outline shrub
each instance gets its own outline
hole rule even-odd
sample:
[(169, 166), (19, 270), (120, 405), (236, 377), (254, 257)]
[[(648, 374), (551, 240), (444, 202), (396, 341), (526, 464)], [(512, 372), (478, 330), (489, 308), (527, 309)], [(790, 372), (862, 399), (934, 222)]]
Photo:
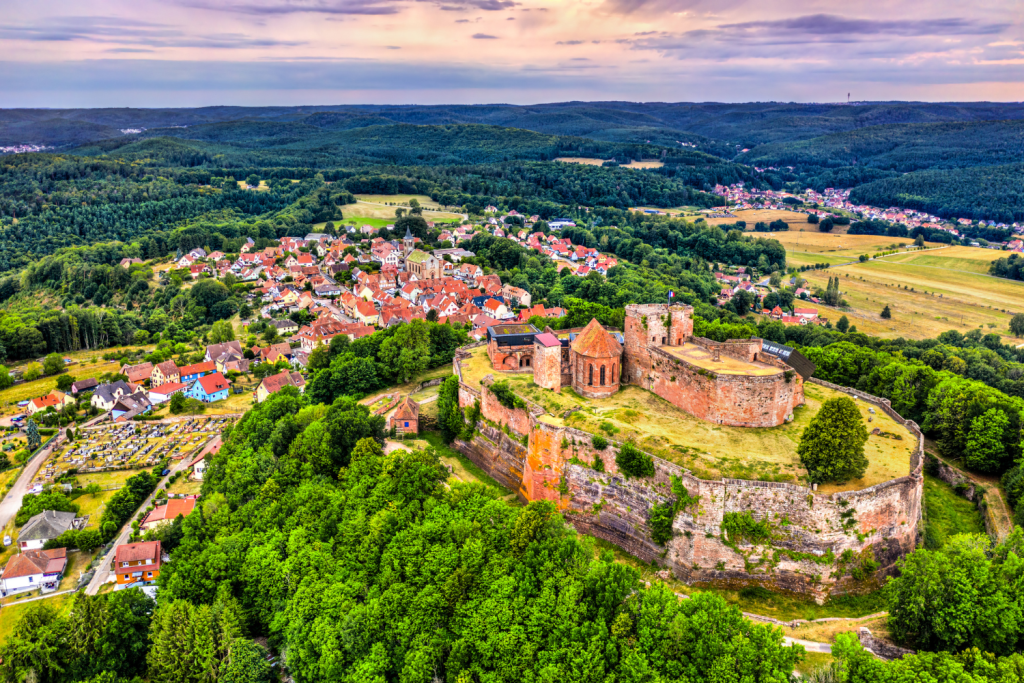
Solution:
[(654, 465), (652, 457), (644, 453), (634, 446), (631, 442), (626, 442), (622, 447), (616, 457), (616, 463), (620, 471), (627, 476), (638, 477), (653, 476), (655, 471)]
[(604, 450), (608, 445), (607, 439), (600, 435), (592, 435), (592, 446), (597, 450)]
[(725, 513), (723, 516), (722, 527), (728, 534), (729, 540), (734, 542), (743, 539), (756, 544), (769, 540), (771, 536), (771, 524), (766, 520), (756, 521), (750, 511)]
[(663, 545), (670, 540), (673, 536), (672, 526), (675, 515), (674, 505), (670, 502), (658, 505), (652, 507), (649, 513), (648, 523), (652, 540), (659, 545)]
[(509, 409), (525, 409), (526, 405), (524, 401), (516, 395), (509, 385), (507, 380), (492, 383), (489, 389), (501, 405)]

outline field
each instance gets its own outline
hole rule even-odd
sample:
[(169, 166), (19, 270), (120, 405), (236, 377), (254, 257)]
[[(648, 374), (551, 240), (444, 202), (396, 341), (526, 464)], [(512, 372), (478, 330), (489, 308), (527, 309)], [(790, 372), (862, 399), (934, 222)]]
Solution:
[(353, 219), (357, 221), (364, 219), (382, 219), (389, 223), (393, 223), (396, 218), (395, 210), (399, 208), (405, 208), (407, 213), (410, 208), (409, 203), (411, 199), (415, 198), (423, 209), (423, 217), (429, 221), (462, 220), (462, 214), (447, 212), (436, 202), (426, 195), (356, 195), (357, 203), (345, 205), (341, 207), (345, 223)]
[[(839, 275), (842, 293), (852, 310), (842, 311), (812, 304), (807, 306), (817, 309), (834, 323), (844, 312), (860, 332), (886, 337), (900, 336), (912, 339), (930, 338), (950, 329), (966, 332), (975, 328), (1007, 335), (1009, 321), (1013, 313), (1024, 310), (1024, 282), (995, 278), (973, 271), (952, 268), (959, 262), (982, 260), (963, 256), (964, 247), (950, 253), (946, 265), (929, 265), (943, 263), (947, 250), (908, 254), (862, 263), (857, 263), (823, 271), (807, 271), (801, 274), (812, 286), (825, 287), (830, 276)], [(879, 314), (887, 304), (893, 317), (884, 321)], [(926, 266), (917, 259), (926, 259)], [(982, 252), (987, 250), (974, 249), (969, 251)], [(1015, 343), (1006, 336), (1005, 342)]]
[[(621, 164), (621, 168), (643, 169), (654, 168), (660, 168), (664, 166), (663, 162), (656, 160), (634, 160), (627, 164)], [(581, 164), (588, 165), (601, 166), (605, 160), (601, 159), (574, 157), (559, 157), (554, 160), (566, 163)]]
[[(787, 250), (787, 265), (799, 266), (823, 262), (832, 264), (843, 263), (857, 260), (862, 253), (870, 255), (876, 252), (911, 245), (913, 241), (907, 238), (867, 235), (853, 235), (813, 232), (779, 232), (777, 233), (752, 233), (756, 235), (769, 235), (780, 242)], [(929, 242), (927, 246), (938, 246)]]
[(964, 533), (985, 534), (985, 528), (981, 514), (973, 503), (958, 495), (950, 485), (938, 478), (926, 474), (924, 485), (924, 519), (925, 523), (924, 538), (925, 547), (934, 550), (942, 547), (954, 535)]
[[(34, 603), (22, 602), (4, 606), (0, 611), (0, 643), (4, 643), (13, 632), (16, 624)], [(40, 601), (61, 613), (69, 607), (73, 594), (64, 594)]]
[[(723, 477), (806, 483), (806, 472), (795, 453), (799, 438), (822, 402), (841, 393), (813, 384), (805, 384), (806, 405), (796, 409), (792, 423), (773, 428), (739, 428), (704, 422), (679, 409), (652, 393), (634, 386), (625, 386), (608, 399), (584, 399), (567, 387), (556, 393), (537, 387), (530, 374), (504, 375), (491, 371), (485, 347), (478, 347), (463, 365), (463, 380), (472, 385), (488, 374), (507, 380), (517, 393), (546, 408), (549, 414), (541, 418), (552, 424), (564, 424), (592, 433), (603, 433), (615, 440), (634, 439), (645, 450), (689, 469), (698, 477), (709, 479)], [(866, 404), (858, 402), (863, 419), (874, 418), (869, 426), (902, 436), (900, 440), (871, 435), (865, 449), (870, 464), (864, 478), (839, 485), (820, 485), (819, 491), (824, 493), (865, 488), (909, 473), (910, 455), (915, 443), (909, 431), (881, 412), (871, 415)], [(564, 422), (557, 416), (572, 407), (582, 407)]]
[[(18, 402), (46, 395), (57, 388), (57, 376), (55, 375), (15, 385), (0, 392), (0, 413), (10, 415), (21, 411), (15, 406)], [(102, 350), (80, 351), (64, 355), (78, 362), (68, 366), (66, 372), (76, 379), (84, 379), (98, 377), (104, 374), (117, 371), (119, 367), (118, 361), (104, 361), (101, 356), (110, 350)], [(24, 369), (29, 360), (10, 367), (13, 369)], [(153, 346), (141, 347), (151, 351)]]
[[(763, 222), (768, 224), (776, 220), (781, 220), (787, 223), (791, 231), (812, 231), (817, 232), (817, 226), (807, 223), (807, 214), (801, 212), (766, 209), (746, 209), (732, 212), (736, 218), (706, 218), (707, 223), (714, 225), (733, 225), (738, 219), (746, 222), (748, 232), (752, 230), (757, 222)], [(836, 226), (835, 232), (839, 232), (841, 227), (845, 232), (846, 226)]]
[(886, 262), (895, 262), (912, 265), (987, 274), (992, 261), (1007, 257), (1002, 251), (972, 247), (954, 246), (931, 252), (913, 252), (903, 255), (895, 255), (884, 258)]

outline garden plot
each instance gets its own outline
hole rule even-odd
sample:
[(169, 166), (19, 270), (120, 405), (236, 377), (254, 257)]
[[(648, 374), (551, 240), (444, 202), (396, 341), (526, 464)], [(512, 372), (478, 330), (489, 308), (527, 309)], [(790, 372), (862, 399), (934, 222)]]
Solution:
[(70, 473), (88, 478), (89, 474), (121, 470), (153, 467), (165, 459), (177, 459), (192, 456), (233, 420), (225, 417), (198, 417), (174, 422), (141, 422), (122, 424), (108, 424), (83, 430), (75, 441), (58, 449), (46, 462), (33, 483), (50, 483)]

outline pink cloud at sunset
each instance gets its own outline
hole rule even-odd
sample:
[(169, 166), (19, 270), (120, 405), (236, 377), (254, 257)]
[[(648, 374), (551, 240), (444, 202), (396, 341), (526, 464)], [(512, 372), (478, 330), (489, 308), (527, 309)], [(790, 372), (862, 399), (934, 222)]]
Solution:
[(998, 0), (984, 4), (941, 2), (747, 2), (743, 0), (606, 0), (536, 3), (513, 0), (100, 0), (73, 3), (62, 0), (43, 3), (9, 2), (0, 21), (0, 106), (187, 106), (222, 104), (541, 102), (566, 99), (670, 101), (838, 101), (847, 98), (881, 100), (1024, 100), (1024, 30), (1017, 0)]

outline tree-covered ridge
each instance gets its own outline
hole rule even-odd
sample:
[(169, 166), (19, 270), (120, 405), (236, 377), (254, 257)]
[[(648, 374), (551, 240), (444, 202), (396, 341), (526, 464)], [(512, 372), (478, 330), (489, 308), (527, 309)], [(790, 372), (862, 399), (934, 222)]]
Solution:
[(879, 180), (856, 187), (850, 194), (850, 201), (878, 206), (896, 205), (929, 212), (944, 217), (962, 217), (1012, 222), (1024, 219), (1024, 190), (1020, 181), (1024, 173), (1024, 163), (994, 166), (984, 166), (960, 169), (919, 171), (892, 178)]
[(926, 169), (945, 169), (1006, 164), (1019, 161), (1024, 155), (1024, 120), (996, 121), (895, 124), (866, 127), (798, 141), (760, 145), (739, 156), (743, 163), (759, 166), (797, 166), (801, 170), (817, 167), (834, 168), (856, 166), (864, 166), (906, 173)]
[(636, 571), (595, 553), (592, 541), (575, 536), (549, 502), (514, 508), (480, 485), (443, 484), (447, 474), (433, 451), (382, 453), (380, 423), (347, 399), (309, 408), (288, 388), (251, 411), (230, 434), (209, 468), (201, 506), (185, 520), (185, 537), (170, 568), (161, 574), (161, 600), (184, 599), (196, 604), (213, 603), (219, 591), (230, 591), (244, 608), (252, 635), (268, 635), (271, 643), (287, 652), (286, 664), (297, 681), (468, 681), (649, 680), (785, 681), (798, 654), (781, 646), (781, 630), (745, 621), (737, 610), (710, 594), (682, 601), (665, 587), (643, 588)]

